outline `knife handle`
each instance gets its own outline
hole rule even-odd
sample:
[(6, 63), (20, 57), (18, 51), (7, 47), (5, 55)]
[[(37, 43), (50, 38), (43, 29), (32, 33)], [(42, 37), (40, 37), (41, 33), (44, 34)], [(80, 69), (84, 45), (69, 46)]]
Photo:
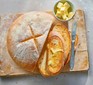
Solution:
[(75, 40), (72, 40), (71, 47), (72, 47), (71, 50), (71, 54), (70, 65), (71, 71), (74, 67), (74, 59), (75, 55), (74, 48)]

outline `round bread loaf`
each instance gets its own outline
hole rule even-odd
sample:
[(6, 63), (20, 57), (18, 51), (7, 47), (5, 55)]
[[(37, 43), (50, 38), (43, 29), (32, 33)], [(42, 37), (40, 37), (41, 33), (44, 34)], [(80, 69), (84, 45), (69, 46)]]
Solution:
[(43, 12), (38, 12), (32, 11), (34, 12), (26, 13), (22, 15), (16, 20), (13, 23), (10, 28), (8, 32), (7, 39), (7, 45), (8, 51), (13, 60), (20, 66), (24, 68), (24, 69), (28, 71), (33, 72), (36, 66), (38, 59), (40, 55), (45, 42), (48, 35), (50, 29), (53, 22), (54, 18), (53, 16), (47, 13)]

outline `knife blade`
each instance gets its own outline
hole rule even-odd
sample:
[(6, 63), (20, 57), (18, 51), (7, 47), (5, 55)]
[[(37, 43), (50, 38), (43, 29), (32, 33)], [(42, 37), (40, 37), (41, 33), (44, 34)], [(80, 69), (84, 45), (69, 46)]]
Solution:
[(71, 38), (72, 36), (71, 48), (71, 52), (70, 65), (70, 66), (71, 71), (74, 67), (74, 63), (75, 53), (74, 47), (75, 43), (76, 33), (77, 24), (78, 23), (74, 22), (72, 28), (72, 33)]

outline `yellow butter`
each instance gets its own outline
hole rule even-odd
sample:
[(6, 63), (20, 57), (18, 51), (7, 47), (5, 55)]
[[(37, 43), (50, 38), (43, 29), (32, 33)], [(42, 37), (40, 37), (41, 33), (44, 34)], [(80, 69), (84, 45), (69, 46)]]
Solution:
[(65, 10), (64, 13), (67, 17), (69, 13), (68, 14), (68, 10)]
[(65, 11), (66, 9), (66, 7), (62, 7), (61, 6), (60, 11)]
[(70, 6), (68, 2), (65, 2), (63, 6), (67, 9), (71, 7)]
[(62, 13), (59, 8), (58, 10), (57, 8), (56, 16), (60, 18), (62, 17)]
[(73, 16), (75, 14), (73, 12), (69, 12), (68, 16), (69, 18)]
[(55, 49), (51, 48), (52, 53), (61, 52), (59, 51), (63, 52), (63, 49)]
[(68, 18), (66, 14), (65, 14), (61, 17), (65, 20), (68, 20)]
[(50, 59), (48, 65), (54, 64), (53, 63), (53, 61), (51, 60)]
[(59, 8), (60, 9), (63, 5), (64, 4), (60, 2), (57, 4), (57, 8)]

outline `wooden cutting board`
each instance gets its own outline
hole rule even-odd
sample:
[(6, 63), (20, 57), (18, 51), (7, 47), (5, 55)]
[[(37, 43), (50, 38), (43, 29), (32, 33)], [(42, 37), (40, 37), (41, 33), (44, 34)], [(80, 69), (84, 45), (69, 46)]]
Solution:
[[(21, 15), (23, 14), (7, 14), (9, 15), (4, 15), (0, 16), (0, 76), (11, 76), (26, 75), (33, 74), (25, 71), (14, 62), (10, 56), (7, 50), (7, 46), (5, 45), (7, 45), (6, 41), (7, 37), (7, 32), (10, 26), (15, 19), (16, 19)], [(77, 32), (79, 39), (79, 43), (76, 51), (75, 58), (75, 62), (74, 69), (72, 70), (70, 70), (69, 66), (69, 62), (62, 71), (63, 72), (78, 71), (84, 71), (89, 69), (89, 62), (88, 57), (89, 59), (88, 55), (87, 42), (86, 30), (85, 23), (84, 12), (81, 10), (77, 10), (75, 15), (73, 19), (72, 19), (68, 22), (64, 23), (67, 27), (68, 25), (68, 27), (71, 32), (72, 25), (75, 19), (76, 21), (77, 19), (78, 24), (77, 28)], [(56, 20), (56, 19), (55, 17), (55, 23), (60, 22)], [(50, 13), (50, 14), (54, 15), (51, 13)], [(61, 21), (60, 23), (62, 23)]]

